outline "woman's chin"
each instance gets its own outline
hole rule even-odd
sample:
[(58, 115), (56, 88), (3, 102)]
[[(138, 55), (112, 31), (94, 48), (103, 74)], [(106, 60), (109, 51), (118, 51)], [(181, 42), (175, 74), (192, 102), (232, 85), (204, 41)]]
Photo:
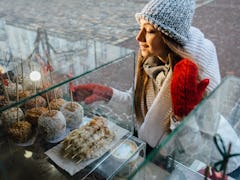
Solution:
[(147, 58), (153, 56), (153, 53), (148, 52), (150, 51), (145, 50), (141, 50), (141, 55), (143, 58)]
[(141, 52), (141, 55), (144, 59), (150, 57), (150, 54), (148, 53)]

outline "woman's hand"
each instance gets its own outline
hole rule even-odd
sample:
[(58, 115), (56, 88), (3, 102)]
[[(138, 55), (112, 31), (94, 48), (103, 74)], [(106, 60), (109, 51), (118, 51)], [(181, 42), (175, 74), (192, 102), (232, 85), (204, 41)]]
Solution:
[(205, 91), (205, 90), (209, 83), (209, 79), (205, 79), (199, 82), (198, 81), (198, 69), (197, 65), (193, 62), (187, 59), (183, 59), (175, 65), (173, 72), (173, 75), (171, 85), (171, 92), (173, 111), (174, 115), (180, 119), (188, 114), (201, 100)]
[(76, 101), (83, 101), (87, 104), (90, 104), (97, 101), (104, 101), (108, 102), (111, 98), (113, 94), (113, 92), (112, 88), (99, 84), (91, 83), (87, 83), (89, 84), (81, 84), (73, 87), (73, 99)]

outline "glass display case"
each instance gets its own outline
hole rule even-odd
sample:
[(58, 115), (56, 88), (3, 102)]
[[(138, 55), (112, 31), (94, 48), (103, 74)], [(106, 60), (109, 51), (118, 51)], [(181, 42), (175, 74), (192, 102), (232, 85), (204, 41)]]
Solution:
[[(141, 162), (145, 154), (145, 143), (133, 136), (134, 124), (132, 95), (134, 79), (135, 59), (135, 51), (91, 40), (81, 39), (62, 34), (60, 35), (48, 32), (43, 27), (32, 31), (0, 20), (0, 54), (1, 86), (0, 91), (1, 95), (0, 112), (0, 179), (23, 179), (27, 178), (36, 179), (106, 179), (127, 177)], [(73, 86), (87, 83), (98, 83), (112, 88), (128, 97), (124, 102), (114, 98), (107, 102), (103, 100), (88, 105), (83, 102), (75, 102)], [(59, 100), (57, 104), (50, 104), (54, 100)]]
[[(217, 88), (194, 109), (182, 122), (177, 128), (173, 131), (148, 155), (144, 161), (129, 177), (129, 179), (177, 179), (181, 180), (188, 179), (206, 179), (205, 176), (209, 177), (209, 179), (222, 179), (224, 172), (227, 176), (227, 179), (240, 179), (240, 120), (240, 79), (234, 76), (230, 76), (225, 78)], [(210, 172), (206, 170), (210, 168)]]

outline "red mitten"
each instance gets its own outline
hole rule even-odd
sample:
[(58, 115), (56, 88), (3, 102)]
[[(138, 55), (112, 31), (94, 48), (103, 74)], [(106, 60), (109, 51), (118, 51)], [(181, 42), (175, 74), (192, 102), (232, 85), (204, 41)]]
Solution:
[(198, 82), (198, 68), (196, 64), (191, 61), (187, 59), (183, 59), (175, 65), (173, 72), (173, 75), (171, 85), (171, 91), (172, 103), (174, 115), (181, 117), (188, 115), (188, 114), (201, 100), (203, 96), (203, 94), (206, 88), (209, 83), (209, 79), (205, 79), (200, 82)]
[(212, 180), (228, 180), (228, 176), (226, 174), (223, 179), (223, 174), (220, 172), (215, 171), (214, 169), (210, 167), (210, 172), (207, 172), (207, 174), (205, 174), (206, 168), (204, 169), (199, 170), (198, 172), (203, 175), (211, 179)]
[(92, 102), (99, 101), (108, 101), (111, 99), (113, 92), (112, 88), (100, 84), (90, 83), (88, 84), (81, 84), (73, 87), (73, 97), (75, 101), (83, 101), (87, 104), (94, 103)]

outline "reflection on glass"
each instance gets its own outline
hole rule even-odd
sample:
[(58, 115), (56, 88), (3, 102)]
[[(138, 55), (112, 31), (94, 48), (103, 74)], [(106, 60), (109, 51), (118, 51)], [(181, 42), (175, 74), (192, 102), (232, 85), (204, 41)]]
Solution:
[(63, 68), (66, 64), (74, 64), (75, 69), (79, 73), (84, 73), (84, 70), (89, 70), (100, 66), (101, 65), (121, 57), (133, 51), (127, 49), (99, 42), (92, 40), (86, 40), (83, 38), (80, 40), (71, 40), (67, 39), (67, 35), (57, 36), (56, 34), (52, 35), (53, 34), (48, 35), (45, 29), (39, 28), (35, 31), (26, 29), (9, 24), (7, 24), (3, 21), (0, 21), (0, 52), (1, 64), (9, 53), (15, 57), (20, 58), (27, 59), (31, 54), (34, 51), (40, 55), (45, 58), (46, 56), (46, 52), (50, 53), (53, 60), (54, 65), (59, 68)]
[[(154, 177), (157, 179), (176, 179), (182, 177), (179, 179), (203, 179), (207, 167), (210, 166), (213, 174), (223, 176), (225, 171), (229, 179), (233, 178), (238, 179), (240, 178), (240, 133), (239, 129), (240, 109), (240, 79), (232, 76), (225, 78), (215, 91), (201, 102), (185, 119), (174, 131), (167, 136), (164, 140), (148, 157), (130, 177), (134, 179), (144, 179), (140, 177)], [(227, 155), (226, 152), (229, 155), (238, 154), (228, 159), (227, 165), (224, 164), (224, 159)], [(230, 144), (231, 142), (231, 147), (230, 152), (227, 152)], [(175, 163), (169, 163), (171, 158)]]
[[(23, 70), (22, 77), (19, 79), (24, 79), (24, 86), (28, 91), (27, 87), (32, 87), (32, 83), (29, 76), (32, 71), (42, 71), (43, 75), (42, 76), (43, 82), (37, 82), (36, 86), (38, 90), (37, 92), (40, 93), (44, 90), (46, 92), (61, 84), (61, 85), (79, 77), (85, 74), (107, 65), (115, 61), (121, 60), (125, 57), (134, 54), (133, 50), (131, 50), (120, 47), (82, 38), (79, 40), (74, 40), (80, 37), (73, 38), (68, 38), (68, 35), (62, 33), (61, 35), (48, 32), (42, 27), (40, 27), (36, 30), (25, 29), (25, 28), (1, 21), (0, 22), (0, 64), (5, 70), (15, 74), (16, 76), (16, 65), (22, 62)], [(9, 81), (14, 81), (16, 77), (11, 78), (8, 72)], [(10, 107), (0, 108), (1, 111)], [(68, 75), (71, 72), (72, 77), (70, 79)], [(26, 99), (21, 98), (20, 103)], [(11, 105), (15, 107), (14, 100)], [(48, 73), (51, 68), (51, 75)], [(32, 96), (35, 96), (33, 92)]]

